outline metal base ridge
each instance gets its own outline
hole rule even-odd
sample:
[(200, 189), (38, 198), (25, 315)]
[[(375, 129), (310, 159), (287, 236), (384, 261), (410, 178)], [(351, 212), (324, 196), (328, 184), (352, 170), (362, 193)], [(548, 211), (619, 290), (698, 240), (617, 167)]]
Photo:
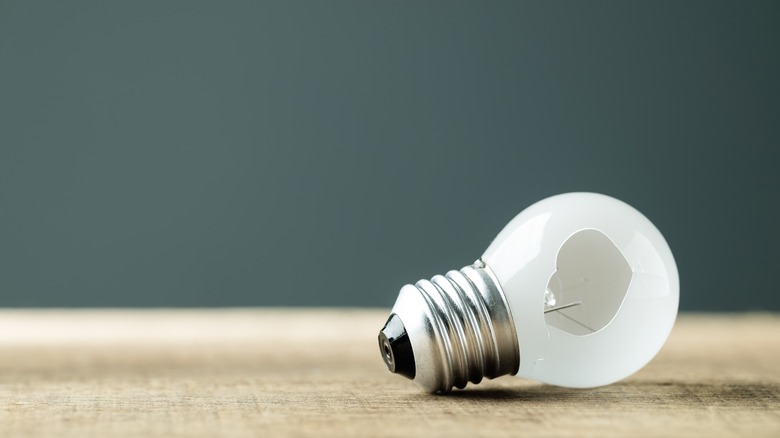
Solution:
[(520, 357), (515, 326), (504, 294), (492, 270), (480, 259), (472, 265), (410, 285), (403, 286), (387, 322), (379, 334), (379, 346), (384, 361), (390, 371), (411, 379), (428, 392), (447, 393), (454, 387), (462, 389), (470, 382), (479, 383), (484, 377), (491, 378), (518, 372)]

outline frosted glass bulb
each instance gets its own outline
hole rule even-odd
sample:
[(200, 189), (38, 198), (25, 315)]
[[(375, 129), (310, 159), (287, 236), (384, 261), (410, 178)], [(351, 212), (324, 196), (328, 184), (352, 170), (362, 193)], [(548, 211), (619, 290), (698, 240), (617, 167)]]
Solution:
[(406, 376), (429, 392), (449, 392), (453, 387), (462, 388), (468, 383), (510, 374), (551, 384), (570, 387), (591, 387), (609, 384), (631, 375), (650, 361), (664, 344), (676, 319), (679, 297), (678, 273), (672, 253), (662, 235), (648, 219), (632, 207), (614, 198), (594, 193), (570, 193), (551, 197), (536, 203), (519, 214), (502, 230), (477, 262), (458, 271), (453, 271), (402, 288), (386, 324), (379, 334), (379, 345), (384, 360), (390, 371)]

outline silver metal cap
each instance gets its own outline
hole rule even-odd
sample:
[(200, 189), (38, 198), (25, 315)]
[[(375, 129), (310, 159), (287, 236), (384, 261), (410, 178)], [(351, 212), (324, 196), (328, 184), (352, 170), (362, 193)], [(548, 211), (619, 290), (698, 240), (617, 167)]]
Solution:
[(449, 392), (453, 387), (464, 388), (468, 382), (479, 383), (483, 377), (492, 378), (517, 372), (520, 360), (516, 333), (511, 314), (501, 288), (492, 271), (480, 260), (458, 271), (451, 271), (444, 275), (436, 275), (430, 280), (420, 280), (414, 285), (405, 285), (401, 290), (389, 320), (379, 335), (380, 349), (388, 369), (411, 379), (427, 391), (435, 393)]

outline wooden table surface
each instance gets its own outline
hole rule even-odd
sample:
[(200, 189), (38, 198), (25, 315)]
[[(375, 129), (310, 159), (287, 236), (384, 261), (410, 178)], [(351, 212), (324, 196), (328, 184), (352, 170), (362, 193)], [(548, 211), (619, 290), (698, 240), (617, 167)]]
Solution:
[(625, 381), (601, 388), (581, 390), (554, 387), (507, 376), (443, 396), (424, 394), (412, 383), (387, 371), (377, 352), (376, 334), (387, 316), (387, 310), (343, 310), (230, 309), (219, 310), (0, 310), (0, 437), (24, 436), (71, 437), (142, 436), (522, 436), (780, 436), (780, 316), (767, 314), (729, 315), (681, 315), (666, 347), (647, 367)]

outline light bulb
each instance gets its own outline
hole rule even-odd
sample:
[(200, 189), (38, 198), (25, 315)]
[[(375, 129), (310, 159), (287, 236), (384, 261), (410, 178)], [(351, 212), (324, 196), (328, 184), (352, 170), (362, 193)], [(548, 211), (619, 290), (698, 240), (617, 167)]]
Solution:
[(483, 377), (492, 378), (509, 374), (565, 387), (591, 387), (609, 384), (631, 375), (650, 361), (664, 344), (676, 319), (679, 297), (679, 278), (673, 255), (662, 235), (648, 219), (629, 205), (605, 195), (590, 193), (568, 193), (547, 198), (525, 209), (509, 223), (474, 264), (402, 288), (387, 323), (379, 333), (380, 351), (390, 371), (408, 377), (428, 392), (449, 392), (453, 387), (464, 388), (468, 382), (479, 383)]

